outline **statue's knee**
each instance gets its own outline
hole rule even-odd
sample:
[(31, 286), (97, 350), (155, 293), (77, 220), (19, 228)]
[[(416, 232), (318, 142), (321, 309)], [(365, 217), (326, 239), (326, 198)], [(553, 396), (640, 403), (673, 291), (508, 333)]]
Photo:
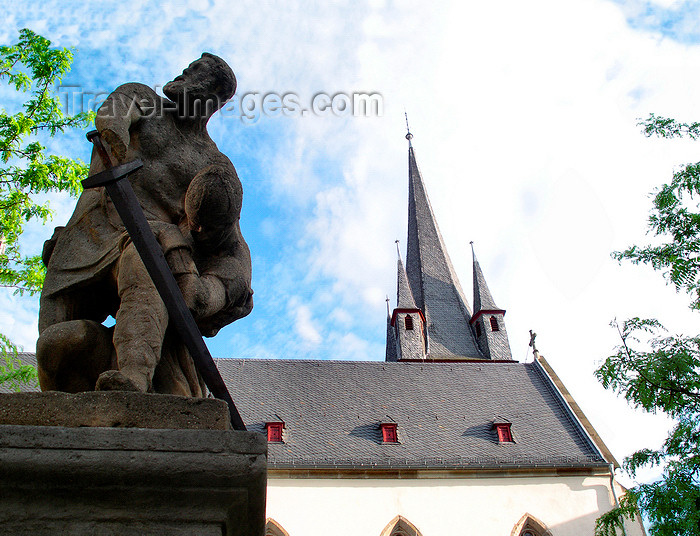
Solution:
[(93, 390), (95, 382), (100, 373), (110, 368), (112, 364), (112, 330), (94, 321), (88, 320), (72, 320), (49, 326), (42, 332), (37, 342), (37, 362), (41, 390), (59, 390), (73, 392)]

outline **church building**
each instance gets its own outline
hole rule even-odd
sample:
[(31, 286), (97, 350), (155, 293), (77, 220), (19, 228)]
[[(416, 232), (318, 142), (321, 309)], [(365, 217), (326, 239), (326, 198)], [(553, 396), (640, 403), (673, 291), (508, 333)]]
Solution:
[[(592, 536), (596, 518), (611, 508), (623, 491), (611, 475), (617, 463), (545, 359), (536, 350), (534, 363), (513, 361), (505, 321), (505, 310), (497, 305), (475, 255), (473, 261), (473, 309), (469, 306), (442, 239), (408, 133), (408, 164), (409, 174), (407, 262), (398, 261), (396, 308), (387, 317), (386, 361), (349, 362), (345, 361), (222, 359), (216, 362), (249, 429), (268, 434), (267, 535), (320, 536), (337, 532), (354, 536), (444, 536), (448, 534), (490, 536)], [(644, 535), (641, 523), (627, 523), (627, 536)]]
[[(470, 307), (446, 249), (417, 163), (409, 132), (408, 165), (409, 188), (407, 253), (404, 262), (398, 259), (396, 307), (388, 315), (385, 361), (217, 359), (217, 365), (249, 430), (266, 434), (268, 441), (267, 536), (325, 536), (336, 533), (351, 536), (593, 536), (596, 518), (613, 507), (624, 491), (613, 479), (616, 461), (550, 366), (533, 346), (535, 361), (523, 363), (513, 360), (506, 327), (506, 312), (493, 297), (478, 261), (473, 257), (473, 301)], [(644, 529), (639, 522), (626, 523), (626, 536), (644, 536)], [(24, 354), (23, 359), (29, 363), (35, 356)]]

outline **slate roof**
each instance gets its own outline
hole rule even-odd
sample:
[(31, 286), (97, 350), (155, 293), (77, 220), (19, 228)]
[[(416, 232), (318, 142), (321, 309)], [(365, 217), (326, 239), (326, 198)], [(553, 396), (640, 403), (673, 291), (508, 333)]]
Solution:
[(474, 358), (484, 358), (478, 347), (468, 323), (471, 318), (470, 310), (446, 249), (429, 201), (421, 174), (417, 165), (413, 147), (409, 145), (409, 180), (408, 233), (406, 263), (407, 277), (417, 306), (423, 311), (427, 323), (428, 357), (435, 359)]
[[(248, 430), (264, 432), (265, 422), (281, 421), (285, 422), (284, 444), (269, 443), (269, 467), (274, 469), (311, 468), (385, 469), (389, 470), (560, 467), (601, 467), (607, 464), (568, 408), (539, 364), (510, 362), (449, 362), (443, 363), (322, 361), (313, 360), (215, 359)], [(515, 443), (499, 444), (492, 423), (497, 419), (511, 421)], [(400, 444), (382, 444), (380, 422), (396, 422)], [(36, 365), (35, 354), (23, 353), (19, 356), (24, 364)], [(0, 392), (9, 392), (6, 387), (0, 386)]]
[[(265, 422), (285, 421), (284, 444), (269, 443), (269, 464), (271, 468), (383, 468), (390, 469), (570, 466), (596, 466), (605, 464), (599, 452), (581, 429), (538, 364), (478, 362), (437, 363), (230, 359), (218, 359), (217, 365), (249, 430), (264, 431)], [(515, 443), (500, 444), (492, 425), (496, 417), (511, 420)], [(398, 422), (399, 444), (382, 444), (380, 422)]]

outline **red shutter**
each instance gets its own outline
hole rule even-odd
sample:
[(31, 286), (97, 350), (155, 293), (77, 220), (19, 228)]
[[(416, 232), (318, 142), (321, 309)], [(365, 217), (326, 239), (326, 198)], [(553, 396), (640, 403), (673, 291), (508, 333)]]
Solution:
[(512, 442), (512, 436), (510, 430), (510, 426), (506, 424), (501, 425), (497, 425), (497, 430), (499, 442)]
[(388, 443), (398, 443), (397, 432), (397, 425), (390, 423), (382, 423), (381, 425), (383, 440), (383, 442)]
[(267, 423), (267, 438), (269, 442), (282, 442), (282, 435), (283, 423)]

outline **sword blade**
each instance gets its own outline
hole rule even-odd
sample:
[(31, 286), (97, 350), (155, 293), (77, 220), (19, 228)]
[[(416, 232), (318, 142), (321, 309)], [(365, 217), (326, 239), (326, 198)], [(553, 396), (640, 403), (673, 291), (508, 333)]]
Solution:
[(160, 245), (155, 238), (127, 176), (119, 180), (107, 182), (105, 187), (123, 223), (168, 311), (169, 317), (174, 324), (190, 354), (198, 370), (212, 394), (217, 398), (227, 402), (231, 418), (232, 425), (235, 430), (246, 430), (245, 425), (216, 366), (191, 313), (185, 302), (181, 292), (164, 256)]

